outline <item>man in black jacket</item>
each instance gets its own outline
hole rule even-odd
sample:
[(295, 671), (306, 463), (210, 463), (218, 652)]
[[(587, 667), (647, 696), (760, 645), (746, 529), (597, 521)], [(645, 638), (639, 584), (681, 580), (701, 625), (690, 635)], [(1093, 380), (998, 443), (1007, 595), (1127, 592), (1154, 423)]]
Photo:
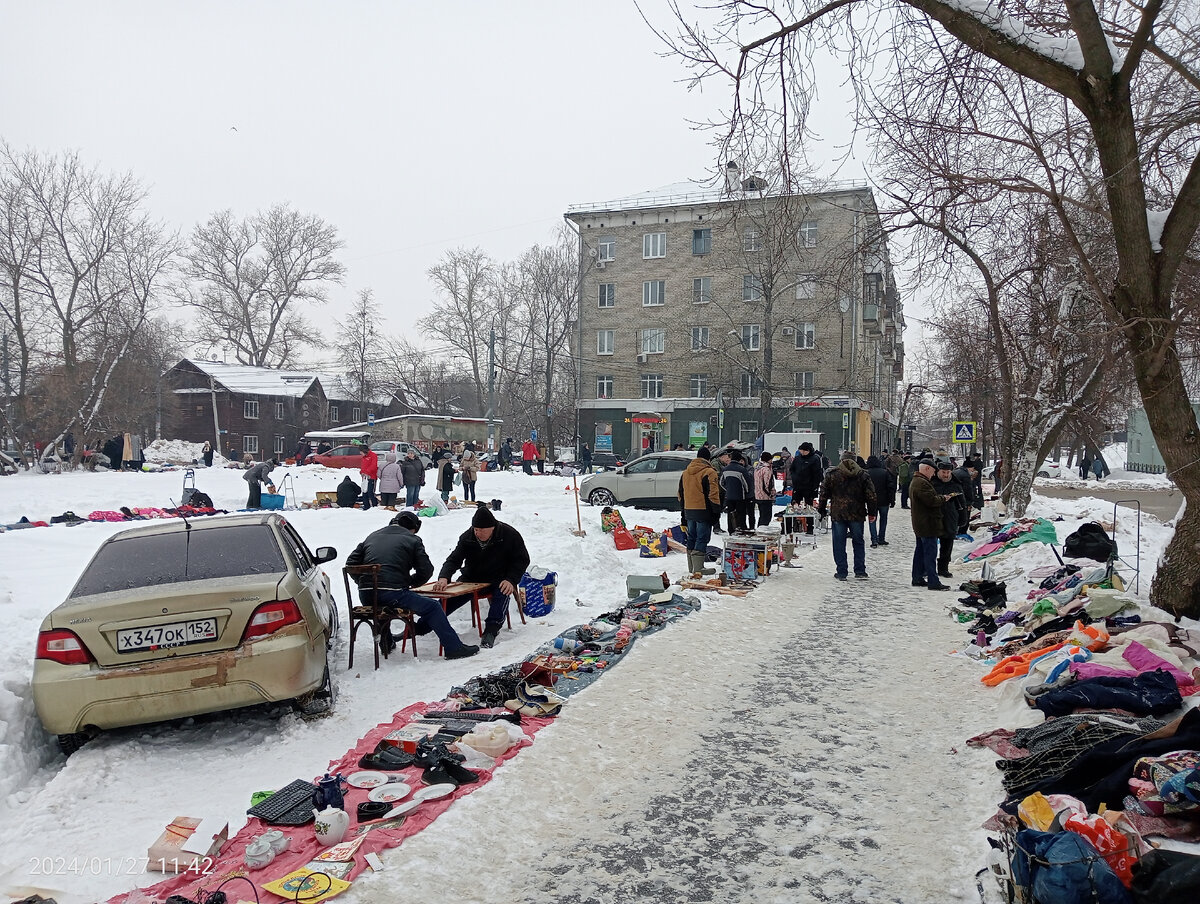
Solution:
[(353, 508), (359, 500), (361, 493), (361, 486), (355, 483), (348, 474), (337, 487), (336, 492), (337, 506), (345, 508)]
[(958, 528), (957, 533), (965, 533), (969, 527), (971, 509), (975, 504), (975, 482), (979, 473), (975, 467), (972, 459), (967, 459), (963, 465), (953, 470), (952, 475), (962, 489), (963, 495), (960, 506)]
[[(384, 527), (372, 533), (347, 557), (346, 566), (381, 564), (379, 576), (379, 602), (386, 606), (410, 610), (420, 617), (419, 626), (434, 631), (443, 647), (446, 660), (470, 657), (479, 651), (479, 646), (465, 644), (450, 625), (445, 612), (439, 602), (416, 594), (410, 588), (426, 583), (433, 573), (433, 566), (417, 533), (422, 525), (419, 518), (414, 512), (402, 512)], [(395, 644), (395, 638), (383, 637), (380, 645)], [(370, 592), (360, 586), (360, 597)]]
[(876, 497), (876, 519), (869, 524), (872, 548), (889, 545), (886, 536), (889, 510), (895, 503), (897, 484), (897, 477), (876, 455), (868, 456), (866, 471), (874, 486)]
[(941, 577), (954, 577), (949, 568), (953, 545), (962, 516), (963, 507), (966, 503), (963, 494), (962, 486), (954, 476), (951, 462), (940, 458), (936, 464), (936, 472), (930, 481), (935, 491), (947, 499), (942, 507), (943, 525), (942, 532), (939, 536), (939, 551), (937, 565), (937, 574)]
[(483, 647), (492, 648), (507, 616), (509, 602), (530, 563), (530, 557), (521, 534), (510, 525), (497, 521), (489, 508), (477, 506), (470, 528), (460, 536), (457, 545), (447, 558), (439, 572), (437, 588), (443, 590), (461, 567), (461, 581), (487, 583), (490, 602), (481, 642)]
[[(802, 502), (812, 507), (819, 494), (824, 476), (823, 461), (810, 442), (803, 442), (798, 446), (797, 453), (793, 456), (789, 471), (794, 503)], [(809, 517), (806, 533), (813, 534), (813, 520)]]

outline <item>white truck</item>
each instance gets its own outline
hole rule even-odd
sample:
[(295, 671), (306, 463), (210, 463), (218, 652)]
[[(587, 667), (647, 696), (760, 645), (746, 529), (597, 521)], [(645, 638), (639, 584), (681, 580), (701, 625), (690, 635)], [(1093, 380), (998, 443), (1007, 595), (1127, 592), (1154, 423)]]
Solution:
[(801, 443), (810, 442), (816, 451), (824, 451), (825, 438), (823, 433), (807, 431), (809, 432), (766, 432), (763, 437), (763, 450), (767, 452), (780, 453), (785, 445), (793, 455)]

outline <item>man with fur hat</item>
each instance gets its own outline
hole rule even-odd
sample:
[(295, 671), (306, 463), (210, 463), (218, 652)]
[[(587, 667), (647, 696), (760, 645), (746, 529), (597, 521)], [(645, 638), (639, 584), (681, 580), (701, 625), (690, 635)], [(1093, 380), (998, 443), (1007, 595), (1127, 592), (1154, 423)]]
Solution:
[(939, 539), (944, 530), (944, 508), (949, 497), (938, 492), (931, 480), (935, 477), (935, 464), (933, 458), (921, 458), (911, 479), (909, 495), (912, 525), (916, 540), (912, 568), (912, 585), (945, 592), (951, 588), (939, 580), (937, 560)]
[(869, 476), (858, 464), (854, 452), (843, 452), (840, 464), (826, 475), (822, 484), (817, 509), (822, 518), (829, 512), (832, 524), (832, 544), (837, 580), (847, 580), (848, 566), (846, 554), (846, 540), (848, 535), (852, 541), (855, 577), (867, 580), (865, 558), (864, 525), (865, 520), (875, 521), (878, 502), (874, 486)]
[[(438, 590), (443, 590), (461, 567), (461, 581), (487, 583), (490, 605), (483, 628), (481, 643), (484, 648), (492, 648), (507, 616), (509, 601), (530, 564), (530, 557), (521, 534), (510, 525), (497, 521), (490, 509), (480, 504), (472, 517), (472, 526), (460, 536), (457, 545), (442, 565), (436, 585)], [(451, 611), (458, 606), (451, 603)]]
[[(428, 582), (434, 568), (418, 535), (421, 525), (420, 519), (414, 512), (401, 512), (384, 527), (372, 533), (347, 557), (346, 566), (379, 564), (379, 602), (387, 607), (410, 610), (419, 617), (418, 633), (434, 632), (442, 645), (446, 659), (457, 659), (472, 656), (478, 652), (479, 646), (465, 644), (450, 625), (440, 602), (414, 593), (411, 588)], [(380, 639), (381, 647), (390, 653), (397, 640), (385, 631)], [(360, 583), (360, 599), (369, 606), (370, 600), (363, 596), (371, 591)]]

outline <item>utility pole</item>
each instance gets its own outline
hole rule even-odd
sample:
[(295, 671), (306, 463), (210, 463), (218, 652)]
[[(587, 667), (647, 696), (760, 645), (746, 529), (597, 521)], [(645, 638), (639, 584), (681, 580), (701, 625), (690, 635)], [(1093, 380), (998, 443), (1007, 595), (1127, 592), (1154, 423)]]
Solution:
[(488, 425), (488, 452), (496, 451), (494, 415), (495, 411), (495, 345), (496, 335), (493, 319), (489, 340), (488, 385), (488, 409), (487, 413)]

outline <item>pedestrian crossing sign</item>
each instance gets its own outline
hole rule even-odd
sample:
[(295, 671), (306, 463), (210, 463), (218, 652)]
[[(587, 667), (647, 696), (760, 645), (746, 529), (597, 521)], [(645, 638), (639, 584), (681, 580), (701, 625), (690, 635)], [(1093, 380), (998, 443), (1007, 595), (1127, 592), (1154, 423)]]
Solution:
[(973, 421), (953, 421), (954, 437), (954, 443), (976, 443), (976, 430), (977, 424)]

